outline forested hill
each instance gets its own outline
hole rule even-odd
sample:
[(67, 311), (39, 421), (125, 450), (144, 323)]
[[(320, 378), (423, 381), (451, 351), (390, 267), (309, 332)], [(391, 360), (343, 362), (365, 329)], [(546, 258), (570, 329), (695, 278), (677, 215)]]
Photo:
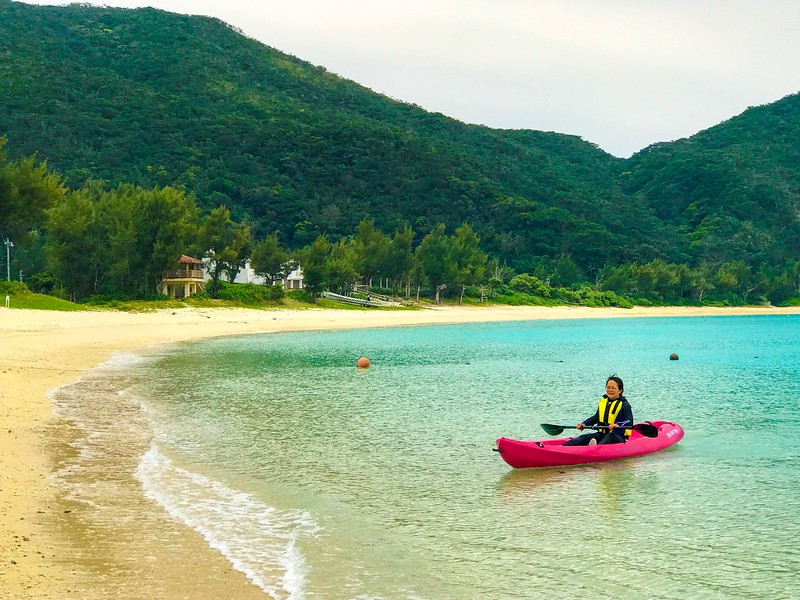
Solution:
[(393, 100), (248, 38), (217, 19), (183, 16), (152, 9), (117, 9), (82, 6), (44, 7), (0, 0), (0, 135), (8, 138), (7, 151), (14, 156), (37, 155), (76, 188), (91, 178), (149, 186), (181, 185), (195, 194), (202, 208), (227, 204), (237, 219), (250, 219), (258, 237), (277, 229), (288, 247), (304, 246), (322, 232), (334, 239), (351, 233), (367, 214), (388, 234), (405, 221), (421, 236), (443, 221), (451, 230), (466, 221), (476, 229), (486, 250), (524, 272), (540, 259), (569, 255), (588, 272), (607, 264), (662, 259), (699, 264), (709, 254), (722, 261), (735, 255), (721, 242), (737, 239), (748, 253), (767, 246), (772, 264), (798, 255), (798, 235), (781, 231), (797, 231), (798, 97), (755, 109), (685, 141), (653, 146), (625, 162), (574, 136), (525, 130), (497, 130), (470, 125)]
[[(0, 0), (0, 49), (5, 57), (0, 94), (0, 134), (8, 136), (8, 152), (21, 156), (36, 152), (75, 186), (91, 177), (146, 186), (182, 184), (195, 193), (201, 206), (229, 205), (237, 218), (252, 217), (260, 234), (278, 229), (289, 247), (307, 244), (323, 231), (333, 236), (349, 234), (366, 214), (389, 233), (404, 220), (421, 236), (443, 221), (453, 228), (466, 221), (476, 227), (486, 248), (512, 260), (535, 255), (575, 254), (599, 265), (612, 258), (610, 243), (619, 213), (632, 211), (614, 180), (618, 160), (574, 136), (528, 131), (498, 131), (472, 126), (395, 101), (251, 40), (215, 19), (182, 16), (151, 9), (124, 10), (81, 6), (41, 7)], [(647, 239), (645, 233), (624, 243), (632, 256), (637, 242)]]
[(697, 253), (709, 261), (739, 258), (755, 265), (778, 264), (784, 260), (800, 258), (800, 223), (797, 218), (800, 207), (800, 94), (794, 94), (772, 104), (749, 109), (740, 115), (687, 139), (651, 146), (628, 160), (622, 182), (625, 193), (640, 195), (664, 222), (679, 226), (686, 232)]

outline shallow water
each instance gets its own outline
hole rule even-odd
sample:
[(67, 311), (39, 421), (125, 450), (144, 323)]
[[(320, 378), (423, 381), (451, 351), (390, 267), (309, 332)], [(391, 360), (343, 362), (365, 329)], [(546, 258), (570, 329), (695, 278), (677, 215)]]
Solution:
[[(800, 316), (750, 316), (548, 321), (257, 335), (164, 347), (138, 358), (125, 356), (55, 396), (59, 408), (89, 431), (76, 464), (64, 473), (64, 484), (77, 499), (102, 507), (115, 492), (74, 475), (98, 469), (115, 448), (134, 457), (142, 493), (197, 530), (271, 598), (570, 598), (574, 596), (672, 598), (793, 598), (800, 583), (798, 475)], [(670, 419), (682, 424), (687, 434), (680, 444), (659, 454), (595, 466), (513, 471), (492, 450), (496, 437), (543, 438), (539, 422), (573, 423), (591, 414), (610, 374), (622, 376), (637, 420)], [(358, 356), (369, 356), (373, 366), (365, 371), (354, 368)], [(101, 453), (91, 449), (101, 437), (106, 445)]]

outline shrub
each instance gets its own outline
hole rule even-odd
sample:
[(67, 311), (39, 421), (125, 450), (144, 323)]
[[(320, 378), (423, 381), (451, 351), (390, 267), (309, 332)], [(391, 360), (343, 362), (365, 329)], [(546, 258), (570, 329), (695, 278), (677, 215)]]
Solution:
[[(478, 298), (478, 300), (481, 296), (481, 287), (477, 285), (467, 285), (464, 290), (464, 297)], [(489, 293), (488, 288), (484, 287), (483, 292), (484, 296), (488, 297)]]
[(55, 276), (51, 273), (47, 271), (41, 271), (43, 272), (36, 273), (27, 278), (27, 285), (33, 292), (46, 294), (50, 294), (57, 283)]
[(316, 299), (314, 295), (303, 288), (302, 290), (292, 290), (285, 293), (288, 297), (299, 302), (315, 304), (316, 303)]
[(286, 296), (286, 292), (284, 287), (279, 284), (268, 286), (264, 286), (265, 296), (266, 299), (272, 301), (277, 301), (281, 300)]
[(27, 294), (31, 291), (25, 283), (17, 281), (0, 281), (0, 293), (4, 294), (12, 295), (16, 295)]
[(85, 299), (84, 304), (92, 305), (107, 306), (113, 307), (122, 302), (125, 302), (131, 300), (130, 296), (123, 294), (94, 294)]
[(555, 295), (558, 298), (569, 304), (575, 304), (593, 307), (609, 307), (632, 308), (633, 304), (629, 300), (610, 291), (599, 292), (588, 286), (581, 286), (577, 290), (573, 290), (562, 288), (557, 288)]
[(224, 300), (235, 302), (247, 305), (256, 305), (266, 302), (274, 302), (283, 298), (285, 293), (283, 287), (278, 285), (266, 286), (249, 283), (239, 284), (232, 284), (222, 281), (217, 297)]
[(509, 287), (517, 291), (528, 294), (537, 296), (546, 297), (550, 297), (551, 288), (537, 277), (526, 274), (521, 274), (512, 278), (509, 283)]

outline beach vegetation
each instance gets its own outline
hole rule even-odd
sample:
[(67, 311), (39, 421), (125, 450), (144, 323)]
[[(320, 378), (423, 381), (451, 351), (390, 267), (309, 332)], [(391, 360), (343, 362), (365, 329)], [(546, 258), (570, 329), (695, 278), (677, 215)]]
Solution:
[(197, 208), (193, 199), (180, 190), (168, 187), (145, 190), (136, 186), (124, 184), (107, 191), (103, 182), (91, 181), (80, 189), (68, 193), (63, 199), (48, 210), (45, 223), (47, 234), (45, 245), (48, 253), (50, 269), (68, 291), (71, 300), (81, 300), (99, 294), (122, 294), (145, 298), (158, 292), (164, 272), (176, 267), (183, 250), (197, 239)]
[(273, 285), (277, 281), (285, 278), (290, 271), (297, 267), (297, 263), (292, 260), (289, 253), (281, 246), (278, 233), (274, 232), (254, 245), (250, 256), (251, 266), (256, 274), (264, 278), (268, 284)]
[(55, 276), (47, 270), (43, 270), (32, 275), (26, 278), (25, 282), (31, 291), (43, 294), (50, 294), (52, 295), (59, 282)]
[(86, 310), (86, 307), (51, 295), (43, 294), (31, 291), (25, 283), (17, 281), (4, 281), (0, 280), (0, 302), (3, 302), (6, 296), (9, 298), (9, 307), (19, 309), (29, 309), (50, 310), (71, 311)]
[(328, 281), (328, 258), (331, 252), (332, 246), (326, 235), (319, 235), (312, 243), (298, 251), (296, 255), (299, 262), (303, 266), (304, 284), (305, 289), (312, 294), (317, 295), (325, 289)]
[(439, 224), (436, 228), (427, 234), (422, 240), (416, 250), (415, 256), (418, 266), (416, 270), (416, 276), (420, 284), (427, 286), (434, 290), (434, 302), (439, 305), (442, 290), (446, 288), (448, 281), (452, 281), (455, 274), (453, 264), (444, 259), (448, 256), (450, 249), (450, 244), (445, 232), (445, 224)]
[(51, 310), (62, 311), (75, 311), (90, 310), (87, 306), (78, 304), (59, 298), (53, 296), (34, 293), (22, 294), (12, 295), (10, 301), (10, 308), (19, 309)]
[(223, 204), (213, 209), (201, 225), (199, 239), (200, 245), (205, 251), (205, 255), (208, 261), (206, 267), (211, 277), (209, 288), (209, 292), (213, 297), (218, 295), (221, 285), (221, 275), (226, 274), (229, 281), (234, 281), (239, 271), (243, 269), (251, 253), (252, 234), (248, 225), (244, 223), (236, 223), (231, 218), (230, 210)]
[(301, 289), (297, 290), (291, 290), (286, 292), (286, 300), (291, 303), (314, 304), (316, 300), (316, 298), (313, 293), (306, 289)]
[(0, 294), (16, 295), (27, 294), (31, 293), (31, 291), (25, 283), (17, 281), (0, 281)]
[(285, 291), (283, 287), (279, 285), (264, 286), (250, 283), (240, 284), (232, 284), (221, 280), (217, 298), (248, 306), (280, 302), (285, 296)]
[(508, 287), (516, 291), (531, 295), (546, 297), (550, 297), (550, 292), (552, 288), (533, 275), (525, 274), (521, 274), (513, 277), (509, 283)]

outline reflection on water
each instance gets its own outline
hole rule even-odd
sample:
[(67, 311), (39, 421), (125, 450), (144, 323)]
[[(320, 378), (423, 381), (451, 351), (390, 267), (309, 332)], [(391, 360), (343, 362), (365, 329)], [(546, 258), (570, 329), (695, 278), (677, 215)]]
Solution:
[(597, 477), (597, 487), (600, 507), (603, 514), (609, 516), (625, 514), (631, 494), (634, 490), (644, 493), (651, 493), (644, 481), (648, 474), (639, 474), (637, 468), (629, 461), (623, 461), (616, 463), (609, 463), (599, 470)]
[(550, 501), (553, 496), (564, 496), (578, 491), (584, 496), (596, 501), (602, 513), (608, 516), (625, 513), (627, 504), (634, 494), (648, 495), (658, 492), (658, 475), (636, 466), (636, 458), (589, 465), (552, 468), (535, 468), (511, 470), (501, 476), (497, 481), (498, 501), (512, 506), (516, 504), (529, 506), (533, 503)]
[(497, 488), (500, 493), (500, 498), (511, 503), (528, 500), (532, 496), (545, 492), (550, 485), (560, 487), (585, 473), (592, 467), (579, 466), (570, 468), (563, 467), (549, 468), (513, 469), (502, 475), (497, 482)]
[[(497, 479), (497, 489), (504, 495), (526, 494), (534, 489), (539, 490), (549, 485), (561, 485), (576, 479), (587, 479), (598, 482), (600, 488), (618, 488), (632, 482), (641, 487), (643, 477), (649, 474), (650, 469), (659, 470), (657, 462), (650, 459), (654, 457), (636, 457), (598, 463), (592, 463), (581, 465), (542, 468), (510, 469)], [(675, 449), (671, 448), (658, 454), (664, 455)], [(641, 465), (642, 461), (648, 461), (646, 466)]]

